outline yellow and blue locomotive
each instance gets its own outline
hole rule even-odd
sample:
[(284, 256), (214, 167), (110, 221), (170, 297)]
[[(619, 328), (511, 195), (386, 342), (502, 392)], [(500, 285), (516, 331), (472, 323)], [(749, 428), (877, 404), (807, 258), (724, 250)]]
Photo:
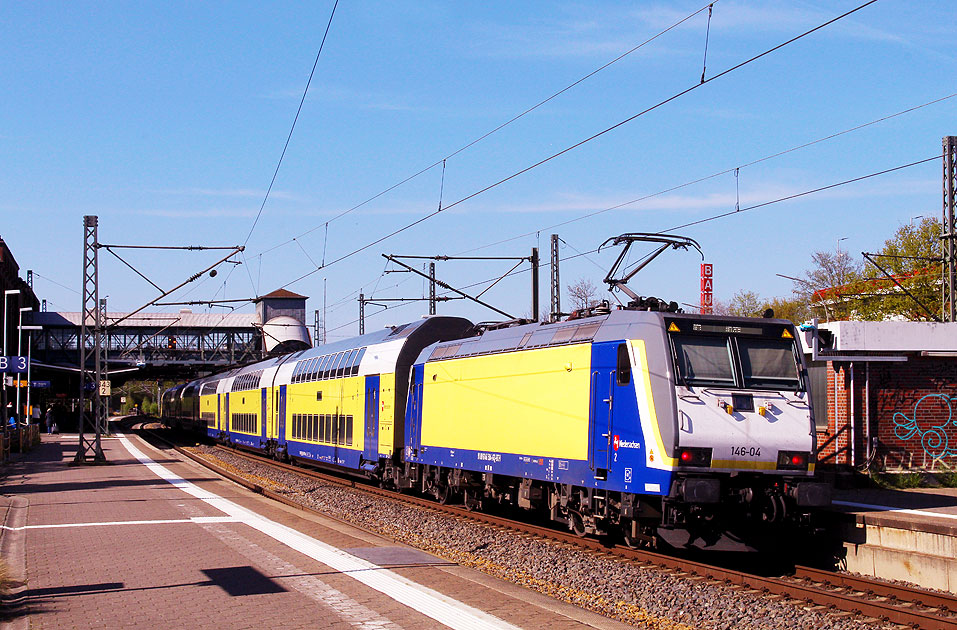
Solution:
[(711, 546), (720, 541), (753, 540), (771, 525), (801, 522), (812, 508), (830, 503), (829, 485), (811, 480), (814, 469), (814, 425), (806, 372), (792, 323), (782, 320), (718, 317), (638, 310), (616, 310), (605, 315), (547, 325), (532, 324), (489, 331), (477, 337), (444, 342), (426, 349), (414, 366), (406, 422), (405, 460), (424, 488), (439, 498), (457, 495), (474, 508), (491, 499), (543, 511), (580, 534), (619, 531), (636, 544), (662, 536), (673, 544)]

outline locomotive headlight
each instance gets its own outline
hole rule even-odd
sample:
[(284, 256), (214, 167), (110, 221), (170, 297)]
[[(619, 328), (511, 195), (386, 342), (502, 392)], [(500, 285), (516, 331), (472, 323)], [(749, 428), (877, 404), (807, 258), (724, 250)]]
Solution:
[(678, 460), (679, 466), (710, 467), (712, 459), (712, 448), (680, 448), (678, 454)]
[(779, 451), (777, 459), (777, 468), (783, 470), (808, 470), (808, 465), (810, 453), (806, 452), (784, 451)]

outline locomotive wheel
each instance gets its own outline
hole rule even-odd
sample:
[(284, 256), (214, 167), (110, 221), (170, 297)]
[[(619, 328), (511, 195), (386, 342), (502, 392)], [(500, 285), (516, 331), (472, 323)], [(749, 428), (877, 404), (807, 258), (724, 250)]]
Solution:
[(569, 512), (570, 520), (569, 518), (571, 531), (579, 537), (584, 537), (586, 534), (586, 528), (582, 516), (577, 512), (571, 511)]
[(462, 490), (462, 498), (465, 509), (469, 511), (482, 511), (482, 500), (480, 491), (467, 488)]

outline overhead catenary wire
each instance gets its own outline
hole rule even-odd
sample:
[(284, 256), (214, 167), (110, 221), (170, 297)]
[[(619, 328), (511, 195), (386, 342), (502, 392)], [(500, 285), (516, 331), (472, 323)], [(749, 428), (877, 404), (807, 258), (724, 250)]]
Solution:
[[(822, 186), (798, 193), (788, 195), (750, 206), (713, 215), (697, 221), (670, 228), (661, 232), (669, 232), (739, 214), (747, 211), (756, 210), (817, 193), (906, 169), (940, 159), (939, 155), (915, 161)], [(464, 290), (479, 287), (502, 278), (520, 275), (528, 272), (528, 268), (522, 268), (510, 272), (501, 277), (492, 278), (479, 281), (460, 287)], [(598, 253), (598, 248), (560, 258), (560, 263), (579, 258), (586, 258), (592, 254)], [(357, 322), (357, 319), (331, 330), (337, 330)], [(409, 304), (401, 304), (383, 309), (397, 308)], [(540, 263), (541, 268), (549, 263)]]
[(761, 208), (770, 205), (790, 200), (872, 178), (929, 162), (941, 159), (940, 154), (931, 157), (861, 176), (806, 191), (785, 196), (777, 199), (722, 213), (694, 221), (675, 226), (662, 231), (666, 233), (719, 219), (731, 215)]
[(470, 253), (528, 237), (538, 232), (551, 230), (571, 224), (673, 192), (777, 158), (839, 137), (919, 110), (957, 97), (957, 91), (944, 96), (872, 120), (768, 155), (685, 182), (627, 201), (537, 229), (463, 251), (459, 254)]
[[(957, 97), (957, 93), (952, 93), (872, 120), (772, 154), (681, 184), (633, 200), (539, 229), (534, 232), (528, 232), (492, 243), (460, 252), (456, 255), (469, 253), (529, 236), (533, 234), (579, 221), (613, 210), (698, 183), (733, 172), (738, 169), (758, 164), (860, 130)], [(595, 252), (591, 251), (563, 258), (562, 261), (584, 257), (595, 265), (601, 267), (595, 262), (587, 256)], [(490, 278), (464, 287), (473, 288), (495, 280)], [(359, 291), (355, 291), (338, 304), (350, 302)], [(525, 271), (520, 270), (508, 275), (516, 275)], [(740, 209), (739, 203), (735, 208)]]
[[(465, 151), (505, 128), (616, 63), (696, 16), (715, 4), (718, 0), (704, 6), (672, 24), (613, 59), (509, 119), (438, 160), (359, 203), (337, 214), (323, 224), (317, 225), (299, 234), (294, 238), (301, 238), (310, 234), (325, 225), (328, 230), (328, 223), (339, 219), (428, 172), (441, 164), (444, 170), (444, 162)], [(262, 252), (267, 253), (291, 243), (293, 239), (288, 239)]]
[(266, 192), (263, 200), (251, 227), (243, 243), (244, 247), (248, 243), (261, 217), (270, 193), (275, 183), (284, 157), (288, 148), (316, 70), (325, 43), (327, 38), (339, 0), (335, 0), (315, 60), (289, 132), (269, 185)]
[(448, 210), (489, 191), (617, 129), (701, 87), (729, 74), (863, 9), (879, 0), (870, 0), (848, 11), (747, 59), (703, 81), (678, 92), (639, 112), (590, 136), (542, 159), (510, 175), (484, 187), (442, 208), (425, 215), (410, 223), (336, 258), (323, 267), (318, 267), (283, 285), (284, 288), (296, 283), (327, 267), (347, 259), (412, 228)]
[[(901, 170), (941, 159), (940, 155), (931, 157), (885, 169), (801, 192), (781, 197), (754, 205), (717, 214), (692, 222), (672, 227), (661, 231), (665, 233), (697, 225), (753, 210), (759, 209), (839, 187), (862, 181)], [(598, 248), (579, 253), (561, 258), (560, 263), (598, 253)], [(471, 288), (490, 282), (496, 279), (487, 279), (462, 287), (466, 289)], [(519, 269), (509, 274), (511, 276), (527, 273), (528, 269)], [(541, 267), (548, 263), (540, 263)]]

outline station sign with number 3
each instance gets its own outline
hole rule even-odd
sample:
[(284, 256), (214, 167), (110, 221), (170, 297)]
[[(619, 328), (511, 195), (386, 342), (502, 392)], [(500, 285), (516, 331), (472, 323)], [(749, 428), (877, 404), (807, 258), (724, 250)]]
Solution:
[(0, 373), (26, 373), (28, 366), (28, 358), (21, 356), (0, 356)]

